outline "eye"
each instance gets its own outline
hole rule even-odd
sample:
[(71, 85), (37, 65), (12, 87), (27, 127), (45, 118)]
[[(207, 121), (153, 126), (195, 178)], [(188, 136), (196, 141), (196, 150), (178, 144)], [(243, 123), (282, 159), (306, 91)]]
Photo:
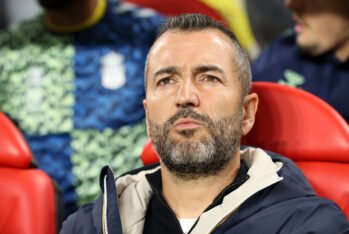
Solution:
[(204, 81), (213, 82), (221, 82), (221, 81), (218, 77), (211, 75), (205, 75), (202, 80)]
[(157, 86), (163, 86), (171, 84), (173, 84), (174, 81), (173, 80), (171, 77), (164, 77), (166, 78), (162, 78), (157, 82)]

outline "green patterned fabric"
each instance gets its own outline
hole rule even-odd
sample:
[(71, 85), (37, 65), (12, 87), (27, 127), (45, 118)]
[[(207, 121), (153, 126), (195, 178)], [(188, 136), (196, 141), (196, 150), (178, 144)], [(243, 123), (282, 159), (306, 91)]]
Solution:
[[(134, 126), (125, 126), (121, 128), (116, 132), (111, 129), (107, 129), (102, 132), (94, 130), (77, 130), (73, 132), (73, 137), (72, 144), (74, 152), (72, 156), (73, 169), (76, 179), (76, 191), (79, 198), (80, 205), (84, 203), (89, 202), (98, 196), (100, 190), (99, 183), (99, 177), (100, 170), (103, 166), (107, 165), (111, 166), (116, 176), (118, 176), (131, 169), (142, 166), (139, 155), (141, 154), (144, 144), (147, 138), (146, 131), (145, 122), (142, 122)], [(113, 157), (117, 155), (119, 157)]]
[(0, 57), (0, 110), (8, 114), (19, 122), (22, 130), (29, 135), (44, 135), (50, 133), (62, 133), (71, 131), (73, 126), (72, 115), (72, 107), (74, 103), (73, 89), (74, 89), (73, 81), (74, 75), (72, 60), (74, 53), (71, 37), (67, 36), (58, 36), (47, 32), (44, 27), (40, 17), (0, 36), (0, 54), (5, 55)]

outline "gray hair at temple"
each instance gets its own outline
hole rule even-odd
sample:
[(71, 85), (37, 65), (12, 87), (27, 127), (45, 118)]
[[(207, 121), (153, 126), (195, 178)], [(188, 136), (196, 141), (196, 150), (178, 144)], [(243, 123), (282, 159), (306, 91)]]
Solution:
[[(246, 53), (242, 48), (235, 36), (230, 30), (221, 23), (216, 21), (205, 15), (199, 14), (183, 14), (181, 15), (167, 18), (160, 28), (156, 40), (167, 31), (174, 31), (176, 30), (184, 32), (191, 32), (202, 31), (208, 29), (216, 29), (220, 31), (226, 35), (231, 41), (235, 49), (233, 53), (233, 61), (239, 74), (240, 83), (241, 83), (242, 92), (241, 96), (244, 97), (249, 93), (251, 86), (252, 79), (250, 62), (248, 57)], [(149, 52), (145, 64), (145, 92), (147, 87), (147, 78), (148, 60)]]

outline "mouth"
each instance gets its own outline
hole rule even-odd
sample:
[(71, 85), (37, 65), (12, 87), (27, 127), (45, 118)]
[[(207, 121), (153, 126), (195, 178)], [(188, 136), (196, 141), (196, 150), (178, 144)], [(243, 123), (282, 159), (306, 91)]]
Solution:
[(293, 20), (295, 21), (294, 29), (297, 34), (303, 32), (305, 27), (306, 27), (306, 23), (298, 17), (297, 16), (293, 16)]
[(298, 23), (294, 25), (294, 31), (298, 34), (302, 32), (304, 27), (302, 24), (298, 24)]
[(199, 122), (193, 119), (189, 118), (182, 118), (174, 123), (174, 125), (173, 125), (175, 129), (180, 131), (185, 130), (189, 130), (199, 128), (202, 124)]

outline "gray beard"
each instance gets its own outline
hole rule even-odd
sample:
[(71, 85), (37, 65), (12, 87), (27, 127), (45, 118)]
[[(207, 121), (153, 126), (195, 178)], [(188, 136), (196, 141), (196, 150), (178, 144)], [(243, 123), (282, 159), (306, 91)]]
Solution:
[[(148, 121), (150, 125), (149, 132), (155, 148), (162, 162), (169, 170), (175, 176), (183, 180), (194, 180), (200, 178), (216, 175), (225, 168), (232, 159), (240, 145), (241, 131), (241, 118), (242, 108), (237, 113), (230, 117), (220, 119), (216, 121), (211, 120), (207, 115), (198, 114), (198, 113), (189, 108), (184, 108), (179, 110), (176, 114), (166, 121), (163, 126), (154, 124), (152, 121)], [(210, 136), (204, 139), (196, 140), (191, 139), (196, 130), (185, 130), (178, 133), (185, 138), (179, 141), (169, 137), (169, 131), (174, 122), (181, 118), (187, 117), (198, 120), (206, 124)]]

